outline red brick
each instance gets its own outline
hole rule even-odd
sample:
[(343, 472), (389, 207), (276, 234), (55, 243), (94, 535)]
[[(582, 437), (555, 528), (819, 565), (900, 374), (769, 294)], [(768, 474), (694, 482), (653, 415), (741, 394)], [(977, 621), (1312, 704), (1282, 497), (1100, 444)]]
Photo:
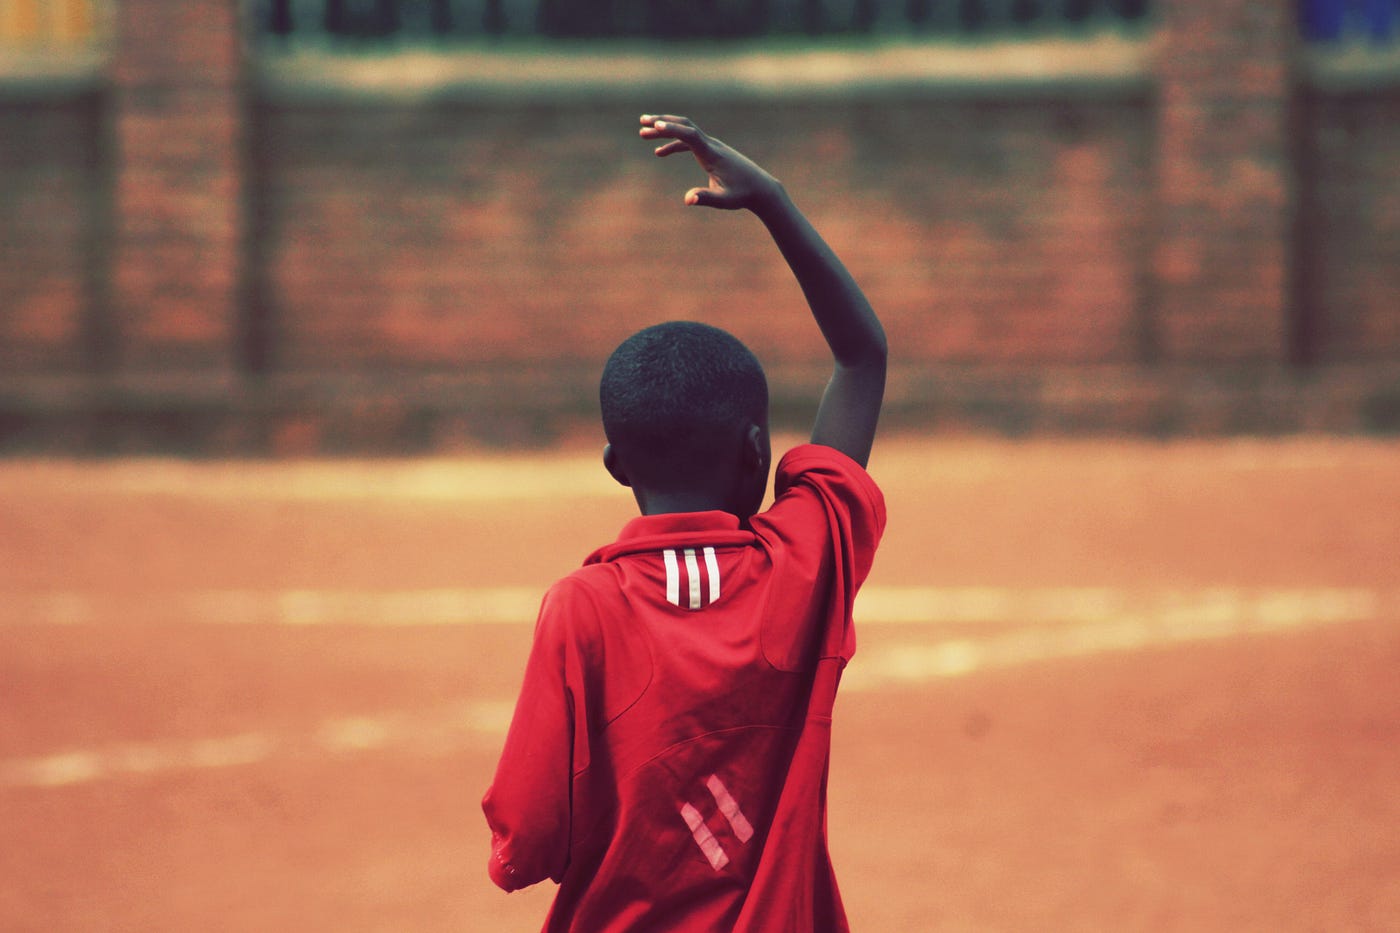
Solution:
[[(299, 452), (410, 442), (460, 444), (482, 429), (506, 437), (587, 405), (601, 360), (630, 330), (671, 317), (705, 318), (737, 332), (765, 358), (783, 404), (812, 397), (827, 360), (795, 284), (754, 220), (682, 208), (679, 196), (698, 180), (689, 160), (652, 161), (632, 134), (633, 113), (605, 102), (562, 109), (537, 103), (289, 104), (260, 99), (245, 76), (237, 1), (120, 0), (106, 114), (74, 101), (0, 106), (0, 368), (7, 376), (80, 372), (114, 355), (130, 375), (237, 373), (246, 328), (267, 338), (270, 387), (300, 379), (301, 394), (260, 396), (252, 379), (205, 440)], [(959, 98), (932, 91), (867, 100), (725, 100), (705, 109), (705, 123), (772, 166), (863, 284), (885, 321), (901, 372), (894, 394), (904, 411), (1013, 426), (1168, 425), (1177, 429), (1369, 423), (1366, 379), (1287, 369), (1300, 356), (1326, 367), (1369, 366), (1380, 386), (1400, 354), (1400, 93), (1297, 94), (1295, 34), (1289, 0), (1185, 0), (1159, 9), (1150, 91), (1073, 96)], [(414, 393), (433, 378), (453, 384), (426, 402)], [(343, 407), (306, 400), (334, 396), (348, 379)], [(105, 138), (115, 147), (111, 166), (96, 161)], [(1306, 384), (1333, 398), (1307, 402)]]

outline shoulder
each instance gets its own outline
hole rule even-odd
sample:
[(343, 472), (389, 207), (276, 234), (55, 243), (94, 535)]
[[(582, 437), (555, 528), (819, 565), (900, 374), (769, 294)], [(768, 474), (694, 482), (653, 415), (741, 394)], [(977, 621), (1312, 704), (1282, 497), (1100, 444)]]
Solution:
[(792, 449), (781, 460), (775, 478), (775, 501), (770, 508), (750, 521), (755, 533), (763, 540), (773, 559), (772, 603), (763, 630), (764, 651), (772, 664), (783, 670), (807, 670), (814, 656), (849, 659), (855, 652), (854, 631), (850, 624), (853, 597), (868, 575), (885, 528), (886, 515), (883, 494), (864, 468), (850, 457), (832, 448), (808, 444)]
[(604, 642), (616, 640), (619, 621), (633, 612), (623, 590), (618, 567), (610, 562), (586, 564), (561, 578), (548, 588), (541, 601), (535, 638), (568, 642), (580, 647), (601, 648)]
[(541, 602), (536, 628), (536, 639), (571, 641), (591, 641), (597, 639), (599, 619), (604, 613), (600, 611), (600, 603), (606, 602), (607, 582), (606, 568), (586, 565), (559, 579), (546, 590)]
[(775, 477), (775, 500), (767, 515), (782, 514), (784, 505), (794, 498), (807, 498), (821, 501), (827, 510), (834, 508), (865, 519), (882, 531), (886, 521), (886, 508), (883, 493), (865, 468), (845, 454), (833, 448), (815, 444), (803, 444), (787, 452), (779, 462)]
[(586, 713), (590, 729), (601, 729), (635, 703), (650, 686), (653, 670), (652, 646), (642, 627), (627, 624), (631, 616), (613, 569), (605, 563), (581, 567), (553, 584), (544, 596), (535, 637), (537, 643), (561, 658), (566, 677)]
[(788, 452), (780, 462), (775, 478), (775, 500), (768, 510), (750, 520), (753, 531), (775, 553), (782, 553), (813, 571), (839, 553), (851, 557), (859, 579), (863, 579), (886, 526), (886, 509), (882, 492), (864, 468), (842, 452), (820, 445), (804, 444)]

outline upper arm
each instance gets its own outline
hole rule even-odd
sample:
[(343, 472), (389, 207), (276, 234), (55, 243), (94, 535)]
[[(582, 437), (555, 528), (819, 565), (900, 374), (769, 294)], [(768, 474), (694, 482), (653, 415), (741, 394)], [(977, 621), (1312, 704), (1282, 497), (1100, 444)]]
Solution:
[(883, 400), (886, 376), (886, 360), (884, 352), (871, 354), (857, 364), (838, 362), (823, 395), (811, 435), (811, 442), (839, 450), (864, 467), (868, 464)]
[(823, 446), (794, 448), (780, 461), (775, 478), (776, 500), (769, 510), (751, 520), (755, 531), (781, 559), (775, 559), (775, 574), (806, 583), (792, 586), (775, 586), (772, 591), (793, 602), (774, 607), (777, 611), (766, 614), (764, 649), (771, 663), (783, 670), (798, 670), (812, 645), (800, 640), (807, 626), (799, 625), (813, 611), (829, 614), (819, 656), (849, 658), (854, 652), (854, 635), (849, 616), (855, 593), (868, 575), (887, 520), (883, 494), (868, 473), (846, 458)]
[(492, 835), (491, 877), (501, 886), (511, 891), (551, 877), (557, 880), (566, 868), (570, 849), (572, 814), (572, 778), (580, 755), (587, 755), (587, 748), (577, 748), (576, 734), (578, 722), (566, 612), (569, 601), (561, 598), (557, 588), (548, 594), (543, 604), (516, 708), (492, 785), (482, 804)]

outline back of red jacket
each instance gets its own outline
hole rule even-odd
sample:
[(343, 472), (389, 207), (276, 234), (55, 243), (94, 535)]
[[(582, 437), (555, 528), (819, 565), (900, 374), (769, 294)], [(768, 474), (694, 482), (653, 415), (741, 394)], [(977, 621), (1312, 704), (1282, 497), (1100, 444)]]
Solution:
[(491, 876), (508, 891), (550, 878), (561, 884), (545, 930), (596, 933), (654, 931), (833, 931), (847, 928), (826, 845), (826, 792), (832, 709), (841, 670), (855, 651), (850, 605), (869, 568), (886, 520), (882, 495), (861, 466), (833, 449), (805, 444), (778, 464), (775, 504), (744, 527), (728, 512), (642, 516), (545, 595), (517, 709), (492, 786), (483, 804), (492, 832)]

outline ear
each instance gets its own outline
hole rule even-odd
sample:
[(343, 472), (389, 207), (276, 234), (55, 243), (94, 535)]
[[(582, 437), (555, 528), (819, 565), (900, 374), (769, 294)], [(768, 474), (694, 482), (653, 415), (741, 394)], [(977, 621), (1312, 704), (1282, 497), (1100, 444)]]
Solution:
[(603, 450), (603, 462), (606, 470), (620, 485), (630, 488), (632, 484), (621, 464), (620, 459), (609, 443)]
[(743, 468), (752, 473), (761, 473), (766, 476), (771, 456), (770, 440), (766, 429), (759, 425), (751, 424), (744, 434), (741, 452)]

